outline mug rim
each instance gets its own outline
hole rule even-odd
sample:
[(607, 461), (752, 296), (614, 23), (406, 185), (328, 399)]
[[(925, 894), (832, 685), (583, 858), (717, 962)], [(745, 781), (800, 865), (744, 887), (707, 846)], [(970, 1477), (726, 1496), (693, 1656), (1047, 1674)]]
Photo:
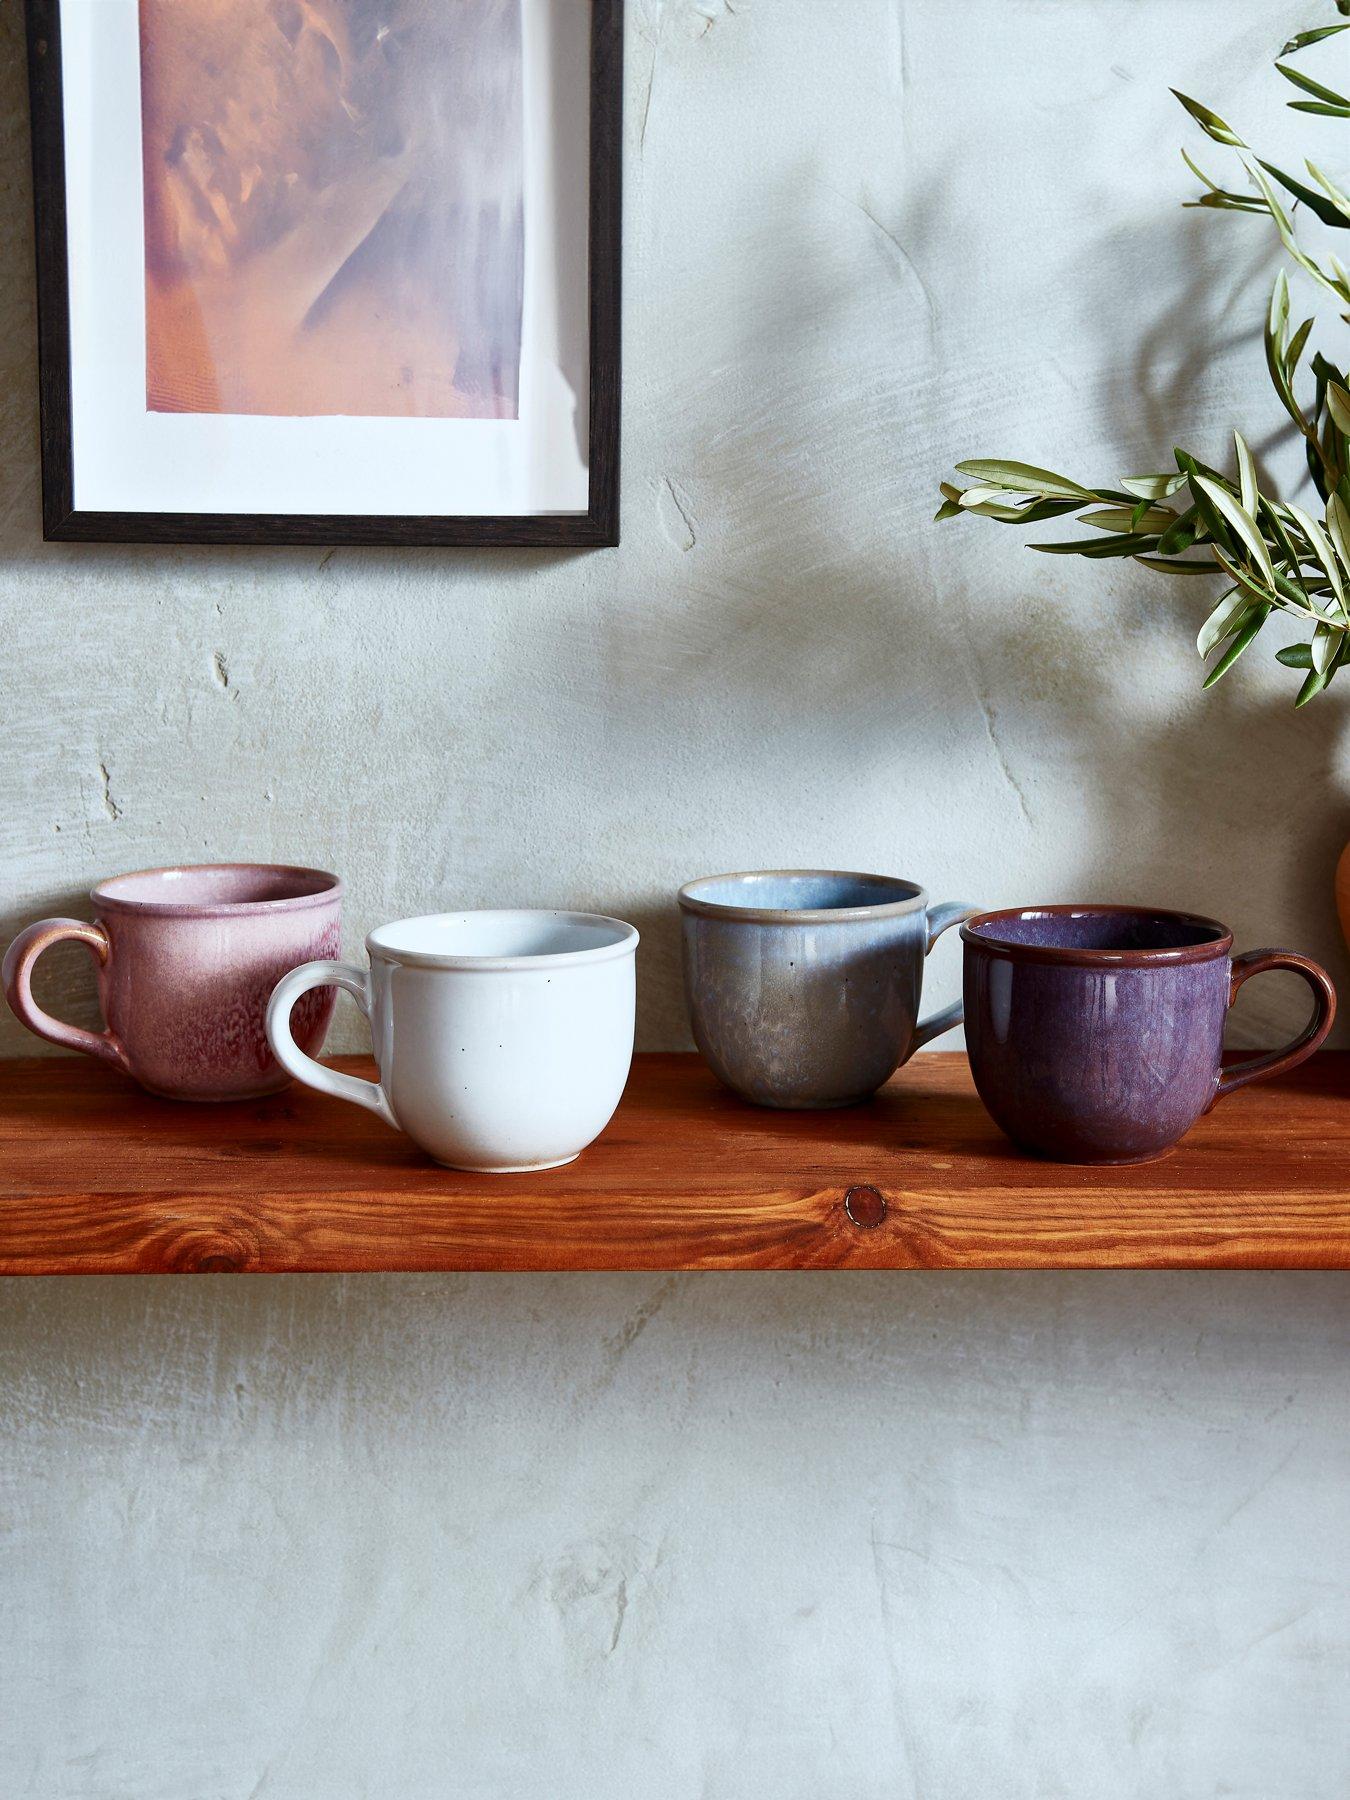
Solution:
[[(333, 872), (308, 866), (247, 861), (224, 861), (199, 864), (173, 864), (128, 871), (101, 880), (90, 891), (90, 901), (97, 910), (182, 918), (253, 916), (308, 909), (344, 898), (343, 880)], [(242, 901), (145, 899), (116, 893), (119, 884), (148, 877), (182, 874), (218, 873), (229, 871), (245, 871), (254, 873), (318, 879), (323, 885), (305, 893)]]
[[(773, 924), (857, 922), (893, 917), (928, 909), (929, 900), (926, 888), (910, 879), (861, 871), (813, 868), (736, 871), (701, 877), (686, 883), (678, 890), (677, 903), (683, 912), (714, 919)], [(910, 897), (868, 905), (826, 908), (776, 908), (705, 899), (699, 890), (734, 881), (744, 882), (774, 878), (831, 878), (863, 882), (874, 882), (912, 889)]]
[[(365, 938), (365, 948), (371, 961), (379, 960), (401, 966), (443, 970), (517, 972), (591, 964), (634, 954), (641, 937), (636, 927), (613, 916), (551, 908), (482, 908), (414, 915), (377, 926)], [(378, 933), (437, 920), (464, 920), (468, 919), (552, 919), (572, 923), (613, 927), (618, 934), (612, 942), (578, 950), (532, 954), (496, 955), (400, 949), (377, 941)]]
[[(1233, 941), (1232, 930), (1213, 918), (1186, 910), (1154, 907), (1140, 904), (1079, 902), (1004, 908), (981, 913), (960, 925), (960, 937), (967, 944), (1013, 960), (1083, 967), (1152, 967), (1196, 963), (1231, 956)], [(1128, 948), (1095, 948), (1024, 943), (990, 934), (983, 927), (1030, 917), (1110, 917), (1122, 915), (1173, 921), (1214, 933), (1210, 940), (1188, 945)]]

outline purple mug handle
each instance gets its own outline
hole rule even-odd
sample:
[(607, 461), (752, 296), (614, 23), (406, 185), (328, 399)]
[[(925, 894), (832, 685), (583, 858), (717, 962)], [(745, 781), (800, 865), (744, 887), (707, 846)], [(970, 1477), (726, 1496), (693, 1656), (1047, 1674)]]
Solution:
[(7, 950), (0, 973), (6, 998), (17, 1018), (36, 1035), (63, 1048), (82, 1051), (129, 1073), (129, 1062), (121, 1042), (109, 1028), (98, 1034), (57, 1020), (36, 1004), (31, 991), (31, 971), (41, 953), (60, 941), (81, 942), (101, 968), (107, 964), (111, 946), (103, 926), (68, 918), (51, 918), (31, 924), (14, 939)]
[(1245, 1060), (1220, 1073), (1214, 1097), (1216, 1101), (1250, 1082), (1288, 1071), (1310, 1057), (1324, 1041), (1336, 1016), (1336, 990), (1327, 972), (1309, 958), (1279, 949), (1258, 949), (1233, 958), (1228, 1003), (1230, 1008), (1242, 984), (1256, 974), (1274, 970), (1286, 970), (1301, 975), (1313, 991), (1314, 1012), (1305, 1030), (1286, 1047)]

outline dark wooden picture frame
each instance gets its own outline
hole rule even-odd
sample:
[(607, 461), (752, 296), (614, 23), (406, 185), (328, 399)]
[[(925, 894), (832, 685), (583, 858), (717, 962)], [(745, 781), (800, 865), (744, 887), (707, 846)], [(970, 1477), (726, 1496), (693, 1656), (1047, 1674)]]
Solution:
[(587, 513), (486, 516), (115, 512), (77, 510), (74, 505), (70, 318), (59, 0), (26, 0), (37, 267), (44, 539), (66, 541), (277, 545), (484, 546), (567, 548), (614, 546), (619, 542), (623, 22), (624, 0), (591, 0), (589, 258), (589, 507)]

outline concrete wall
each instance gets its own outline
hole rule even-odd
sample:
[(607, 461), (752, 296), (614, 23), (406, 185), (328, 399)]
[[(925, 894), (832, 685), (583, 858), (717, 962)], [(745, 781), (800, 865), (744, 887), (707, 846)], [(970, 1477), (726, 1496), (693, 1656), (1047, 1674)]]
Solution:
[[(65, 549), (38, 541), (31, 238), (18, 8), (0, 20), (0, 601), (4, 622), (0, 930), (80, 902), (94, 877), (158, 861), (250, 855), (320, 861), (349, 878), (349, 948), (377, 921), (446, 904), (578, 904), (639, 922), (642, 1041), (685, 1043), (670, 894), (682, 878), (722, 868), (817, 863), (896, 870), (973, 901), (1138, 896), (1221, 914), (1245, 943), (1286, 942), (1344, 967), (1328, 887), (1346, 827), (1340, 690), (1302, 714), (1264, 647), (1203, 699), (1192, 645), (1204, 598), (1133, 568), (1035, 558), (998, 526), (930, 523), (936, 481), (960, 455), (1005, 454), (1104, 477), (1160, 466), (1178, 439), (1217, 460), (1236, 421), (1266, 453), (1276, 424), (1257, 332), (1275, 256), (1259, 222), (1185, 212), (1178, 85), (1291, 157), (1310, 128), (1283, 111), (1268, 56), (1320, 10), (1197, 0), (635, 0), (629, 8), (624, 547), (596, 555)], [(1051, 1796), (1333, 1798), (1347, 1791), (1346, 1284), (1333, 1277), (849, 1277), (49, 1283), (3, 1291), (3, 1617), (10, 1692), (0, 1723), (0, 1790), (43, 1800), (421, 1800), (425, 1796)], [(1233, 1039), (1266, 1042), (1301, 1021), (1302, 993), (1271, 977), (1245, 990)], [(46, 984), (50, 1003), (89, 1021), (88, 972), (74, 952)], [(937, 999), (956, 988), (948, 943), (934, 956)], [(0, 1051), (36, 1047), (5, 1018)]]
[(1350, 1783), (1347, 1719), (1347, 1284), (1319, 1275), (844, 1275), (105, 1279), (22, 1285), (8, 1303), (0, 1355), (7, 1538), (0, 1608), (6, 1667), (0, 1769), (12, 1800), (964, 1800), (1340, 1800)]

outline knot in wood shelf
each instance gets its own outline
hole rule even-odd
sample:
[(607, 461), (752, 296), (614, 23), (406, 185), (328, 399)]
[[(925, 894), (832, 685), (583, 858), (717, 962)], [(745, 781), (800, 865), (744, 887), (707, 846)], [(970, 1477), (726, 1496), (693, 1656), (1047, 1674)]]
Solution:
[(882, 1193), (873, 1185), (863, 1184), (850, 1187), (844, 1196), (844, 1207), (853, 1224), (861, 1229), (871, 1230), (877, 1228), (884, 1220), (887, 1214), (887, 1202)]

